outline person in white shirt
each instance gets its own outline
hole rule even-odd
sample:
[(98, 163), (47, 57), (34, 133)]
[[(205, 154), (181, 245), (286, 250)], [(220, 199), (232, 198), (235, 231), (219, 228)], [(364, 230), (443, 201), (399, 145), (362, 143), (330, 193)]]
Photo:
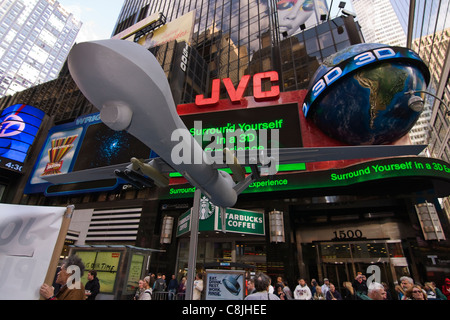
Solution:
[(311, 290), (309, 288), (306, 284), (306, 281), (303, 279), (299, 279), (298, 283), (299, 283), (297, 287), (295, 288), (294, 293), (294, 299), (299, 300), (311, 300), (312, 298)]
[(324, 295), (325, 297), (330, 288), (330, 283), (328, 278), (324, 278), (324, 284), (321, 286), (322, 292)]
[(203, 290), (203, 285), (202, 274), (200, 273), (198, 273), (194, 282), (193, 299), (194, 300), (201, 300), (201, 294)]

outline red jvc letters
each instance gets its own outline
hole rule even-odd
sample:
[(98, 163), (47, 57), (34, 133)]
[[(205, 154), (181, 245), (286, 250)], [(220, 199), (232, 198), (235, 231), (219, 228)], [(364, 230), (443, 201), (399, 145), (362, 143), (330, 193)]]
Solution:
[[(253, 76), (253, 95), (256, 101), (260, 101), (278, 99), (280, 95), (280, 87), (274, 84), (269, 91), (263, 91), (262, 86), (263, 80), (269, 79), (273, 83), (279, 81), (279, 74), (275, 71), (269, 71), (271, 72), (258, 73)], [(243, 97), (245, 90), (246, 90), (251, 79), (251, 75), (244, 75), (242, 78), (237, 88), (235, 88), (230, 78), (222, 79), (232, 103), (239, 103)], [(214, 106), (219, 102), (221, 81), (220, 79), (215, 79), (212, 83), (211, 98), (205, 98), (204, 95), (197, 95), (195, 103), (198, 106)]]

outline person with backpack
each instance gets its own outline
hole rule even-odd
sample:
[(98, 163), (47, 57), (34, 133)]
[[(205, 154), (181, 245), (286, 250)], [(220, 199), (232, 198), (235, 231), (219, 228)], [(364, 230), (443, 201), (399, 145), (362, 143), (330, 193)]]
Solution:
[(159, 300), (160, 300), (164, 299), (163, 292), (165, 292), (167, 287), (166, 283), (161, 273), (157, 273), (157, 278), (154, 284), (153, 288), (153, 292), (156, 293), (157, 297), (154, 299)]

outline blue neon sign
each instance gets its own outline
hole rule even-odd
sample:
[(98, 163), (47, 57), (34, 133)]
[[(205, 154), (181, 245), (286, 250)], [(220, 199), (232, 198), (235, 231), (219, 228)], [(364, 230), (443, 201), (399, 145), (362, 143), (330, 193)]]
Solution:
[(28, 153), (29, 149), (33, 143), (38, 132), (45, 114), (43, 111), (31, 106), (23, 104), (16, 104), (5, 109), (0, 116), (0, 166), (16, 171), (22, 171), (22, 166)]

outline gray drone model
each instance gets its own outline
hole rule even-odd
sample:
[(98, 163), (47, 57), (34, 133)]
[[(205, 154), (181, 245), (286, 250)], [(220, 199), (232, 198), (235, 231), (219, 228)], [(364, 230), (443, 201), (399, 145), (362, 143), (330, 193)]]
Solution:
[[(313, 148), (292, 148), (266, 151), (264, 155), (247, 152), (244, 160), (238, 161), (236, 157), (221, 164), (209, 161), (182, 163), (173, 160), (172, 150), (181, 142), (170, 139), (175, 129), (182, 133), (182, 143), (191, 149), (193, 158), (209, 159), (210, 155), (204, 152), (199, 144), (189, 132), (178, 114), (167, 79), (160, 65), (152, 53), (140, 45), (122, 40), (102, 40), (77, 44), (71, 51), (68, 59), (69, 69), (74, 80), (87, 99), (99, 109), (102, 122), (112, 129), (119, 131), (125, 130), (137, 138), (158, 154), (159, 158), (144, 161), (133, 158), (130, 163), (46, 177), (47, 181), (56, 184), (114, 178), (120, 177), (131, 182), (153, 182), (158, 186), (167, 186), (169, 183), (168, 172), (178, 172), (210, 199), (213, 204), (222, 208), (232, 207), (236, 204), (238, 196), (254, 181), (260, 179), (261, 168), (273, 167), (278, 164), (353, 159), (363, 159), (409, 155), (416, 155), (423, 150), (425, 146), (356, 146)], [(232, 171), (233, 176), (219, 169), (229, 167)], [(251, 174), (245, 175), (244, 166), (251, 167)]]

